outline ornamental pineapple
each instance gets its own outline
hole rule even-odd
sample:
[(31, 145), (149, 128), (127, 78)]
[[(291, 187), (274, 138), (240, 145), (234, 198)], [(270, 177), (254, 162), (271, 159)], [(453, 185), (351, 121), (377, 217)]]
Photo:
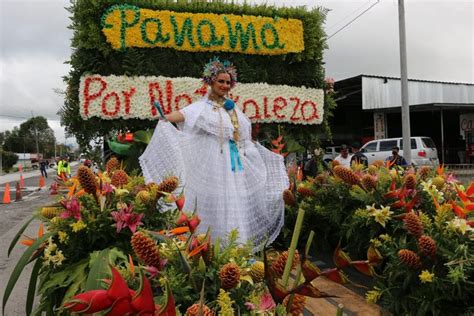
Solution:
[(112, 185), (113, 185), (116, 187), (122, 187), (122, 186), (127, 184), (129, 180), (129, 178), (127, 174), (124, 170), (116, 170), (113, 174), (111, 180)]
[(403, 220), (406, 229), (407, 229), (408, 233), (418, 238), (419, 237), (423, 234), (424, 227), (418, 215), (417, 215), (413, 212), (409, 212), (411, 213), (407, 213)]
[(209, 307), (203, 304), (202, 307), (202, 311), (200, 311), (201, 307), (201, 305), (197, 303), (189, 307), (186, 311), (185, 316), (196, 316), (200, 315), (203, 316), (214, 316), (215, 314)]
[(297, 188), (297, 192), (303, 197), (313, 197), (315, 194), (315, 192), (310, 188), (308, 184), (299, 184)]
[(336, 160), (334, 160), (330, 163), (332, 164), (332, 168), (333, 168), (340, 165), (340, 162)]
[(256, 283), (262, 282), (264, 280), (264, 276), (265, 272), (264, 270), (265, 268), (264, 263), (260, 261), (256, 261), (251, 267), (250, 271), (249, 273), (252, 278), (252, 280)]
[(405, 187), (412, 190), (416, 189), (417, 180), (416, 179), (416, 175), (414, 174), (408, 174), (405, 178)]
[(431, 237), (424, 235), (422, 235), (418, 240), (418, 245), (422, 253), (430, 257), (435, 257), (436, 255), (437, 248), (436, 243)]
[(385, 165), (385, 162), (382, 160), (376, 160), (374, 161), (373, 161), (371, 165), (376, 166), (374, 167), (379, 168)]
[(426, 180), (431, 173), (432, 171), (431, 167), (427, 166), (423, 166), (419, 169), (418, 173), (421, 179)]
[[(278, 278), (281, 278), (283, 275), (285, 267), (288, 257), (288, 251), (285, 251), (279, 255), (272, 263), (271, 269), (272, 269)], [(291, 269), (295, 268), (299, 263), (300, 260), (298, 251), (295, 251), (294, 257), (292, 263)]]
[[(289, 313), (290, 315), (294, 316), (298, 316), (303, 314), (306, 301), (306, 296), (298, 294), (295, 294), (293, 298)], [(289, 302), (290, 295), (287, 295), (284, 300), (282, 304), (286, 307), (288, 304), (288, 300)]]
[(432, 184), (439, 190), (443, 189), (444, 185), (445, 185), (445, 181), (444, 177), (440, 176), (437, 176), (432, 179)]
[(147, 190), (143, 190), (139, 192), (138, 192), (135, 199), (137, 201), (139, 201), (144, 204), (148, 204), (151, 200), (151, 196), (150, 192), (146, 191)]
[(115, 157), (112, 157), (107, 161), (106, 166), (106, 170), (109, 175), (114, 173), (114, 172), (120, 168), (120, 164), (119, 160)]
[(367, 170), (370, 175), (376, 175), (378, 171), (378, 167), (374, 165), (370, 165)]
[(42, 216), (48, 219), (51, 219), (59, 215), (64, 209), (61, 207), (54, 206), (50, 206), (48, 207), (43, 207), (41, 210), (41, 216)]
[(296, 200), (294, 195), (292, 191), (288, 189), (285, 189), (283, 193), (283, 199), (286, 205), (291, 206), (296, 206)]
[(321, 185), (325, 183), (326, 183), (327, 180), (325, 175), (324, 174), (321, 174), (317, 175), (315, 179), (315, 183)]
[(354, 172), (350, 169), (340, 165), (333, 168), (333, 171), (336, 176), (341, 179), (348, 184), (353, 185), (359, 184), (360, 180), (360, 177)]
[(406, 249), (400, 249), (398, 253), (398, 257), (400, 261), (409, 267), (413, 269), (419, 269), (421, 266), (421, 260), (419, 256), (417, 254), (410, 250)]
[(171, 193), (177, 189), (179, 184), (179, 179), (175, 176), (170, 176), (166, 178), (163, 181), (158, 184), (157, 190), (162, 192)]
[(153, 239), (141, 232), (137, 232), (132, 235), (131, 241), (131, 245), (138, 258), (147, 266), (152, 266), (159, 269), (160, 267), (160, 256), (157, 244)]
[(219, 275), (221, 283), (221, 288), (225, 290), (228, 290), (234, 288), (239, 283), (240, 277), (240, 267), (237, 265), (233, 263), (226, 263), (220, 270)]
[(376, 188), (377, 183), (377, 179), (373, 176), (369, 174), (366, 174), (362, 177), (361, 182), (362, 186), (368, 191), (370, 191)]
[(80, 166), (78, 169), (77, 173), (77, 177), (81, 186), (85, 191), (86, 192), (90, 194), (95, 194), (98, 187), (98, 186), (95, 175), (91, 169), (85, 166)]

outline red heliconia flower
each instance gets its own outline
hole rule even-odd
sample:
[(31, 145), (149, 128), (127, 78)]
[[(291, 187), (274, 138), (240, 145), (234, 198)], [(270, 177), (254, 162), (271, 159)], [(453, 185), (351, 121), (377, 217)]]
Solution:
[(155, 310), (155, 306), (153, 296), (153, 292), (149, 280), (145, 277), (143, 273), (141, 275), (141, 282), (139, 290), (135, 294), (132, 299), (131, 304), (133, 309), (140, 312), (140, 316), (143, 313), (149, 313), (153, 315)]
[(368, 276), (373, 276), (376, 274), (374, 269), (372, 265), (370, 264), (368, 260), (364, 261), (355, 261), (351, 262), (351, 266), (352, 266), (360, 272)]
[(185, 201), (185, 197), (184, 195), (180, 195), (176, 201), (175, 202), (177, 207), (181, 212), (184, 206)]
[(130, 293), (126, 282), (123, 278), (119, 272), (115, 267), (111, 266), (112, 276), (111, 284), (110, 285), (108, 290), (107, 291), (108, 294), (111, 299), (116, 300), (124, 298), (129, 298), (131, 299)]
[(176, 225), (180, 226), (183, 225), (188, 225), (189, 218), (188, 217), (184, 212), (180, 211), (178, 218), (176, 222)]
[(321, 274), (322, 275), (335, 282), (342, 284), (347, 282), (348, 280), (347, 276), (341, 271), (337, 268), (333, 268), (331, 269), (327, 269), (322, 271)]
[(337, 268), (342, 269), (350, 265), (351, 261), (350, 257), (341, 249), (340, 244), (336, 247), (336, 248), (333, 255), (333, 261)]
[(108, 309), (113, 304), (113, 300), (110, 299), (108, 295), (106, 290), (101, 289), (97, 290), (93, 290), (81, 293), (73, 297), (62, 306), (70, 312), (91, 314)]
[(194, 232), (200, 223), (201, 221), (198, 215), (196, 213), (195, 216), (194, 214), (190, 220), (189, 219), (188, 226), (192, 234)]

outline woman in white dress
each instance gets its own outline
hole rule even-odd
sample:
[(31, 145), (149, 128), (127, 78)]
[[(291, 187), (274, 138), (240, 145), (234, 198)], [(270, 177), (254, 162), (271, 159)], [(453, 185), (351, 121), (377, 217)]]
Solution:
[[(268, 239), (270, 243), (277, 237), (284, 223), (284, 203), (281, 194), (289, 185), (283, 158), (251, 140), (251, 122), (232, 100), (226, 98), (231, 88), (236, 84), (237, 76), (235, 68), (228, 61), (220, 62), (216, 57), (205, 66), (202, 80), (210, 86), (210, 92), (202, 99), (180, 110), (166, 115), (164, 121), (159, 123), (147, 148), (139, 159), (146, 182), (159, 182), (170, 175), (178, 176), (185, 189), (185, 211), (191, 212), (196, 208), (201, 220), (199, 231), (205, 233), (210, 226), (212, 237), (225, 237), (233, 228), (238, 230), (241, 243), (251, 239), (257, 247)], [(179, 129), (175, 128), (171, 123), (177, 123)]]

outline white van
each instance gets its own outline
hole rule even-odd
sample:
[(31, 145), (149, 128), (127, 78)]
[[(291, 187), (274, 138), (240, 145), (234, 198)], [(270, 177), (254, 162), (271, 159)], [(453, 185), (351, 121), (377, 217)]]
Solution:
[[(428, 137), (421, 137), (411, 137), (411, 152), (413, 165), (418, 166), (426, 165), (433, 166), (439, 165), (438, 153), (435, 145), (432, 139)], [(392, 147), (400, 147), (399, 155), (403, 156), (403, 138), (390, 138), (388, 139), (381, 139), (370, 141), (365, 144), (361, 147), (361, 151), (367, 156), (369, 164), (376, 160), (381, 160), (385, 161), (388, 157), (392, 155)]]

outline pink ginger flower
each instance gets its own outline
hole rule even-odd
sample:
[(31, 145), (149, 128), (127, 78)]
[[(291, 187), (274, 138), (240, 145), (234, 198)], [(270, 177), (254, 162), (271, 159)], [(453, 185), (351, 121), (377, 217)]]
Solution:
[(60, 202), (62, 205), (66, 210), (64, 211), (60, 214), (60, 218), (65, 219), (73, 217), (77, 220), (80, 220), (81, 218), (80, 208), (80, 204), (76, 197), (73, 196), (72, 198), (67, 200), (63, 200)]
[(276, 307), (276, 305), (270, 293), (265, 293), (262, 297), (259, 306), (259, 311), (262, 312), (270, 311)]
[(132, 211), (133, 207), (131, 206), (125, 205), (121, 210), (117, 211), (111, 212), (112, 217), (116, 222), (117, 233), (118, 233), (127, 226), (133, 234), (135, 233), (138, 225), (143, 225), (141, 220), (144, 214), (137, 214)]

